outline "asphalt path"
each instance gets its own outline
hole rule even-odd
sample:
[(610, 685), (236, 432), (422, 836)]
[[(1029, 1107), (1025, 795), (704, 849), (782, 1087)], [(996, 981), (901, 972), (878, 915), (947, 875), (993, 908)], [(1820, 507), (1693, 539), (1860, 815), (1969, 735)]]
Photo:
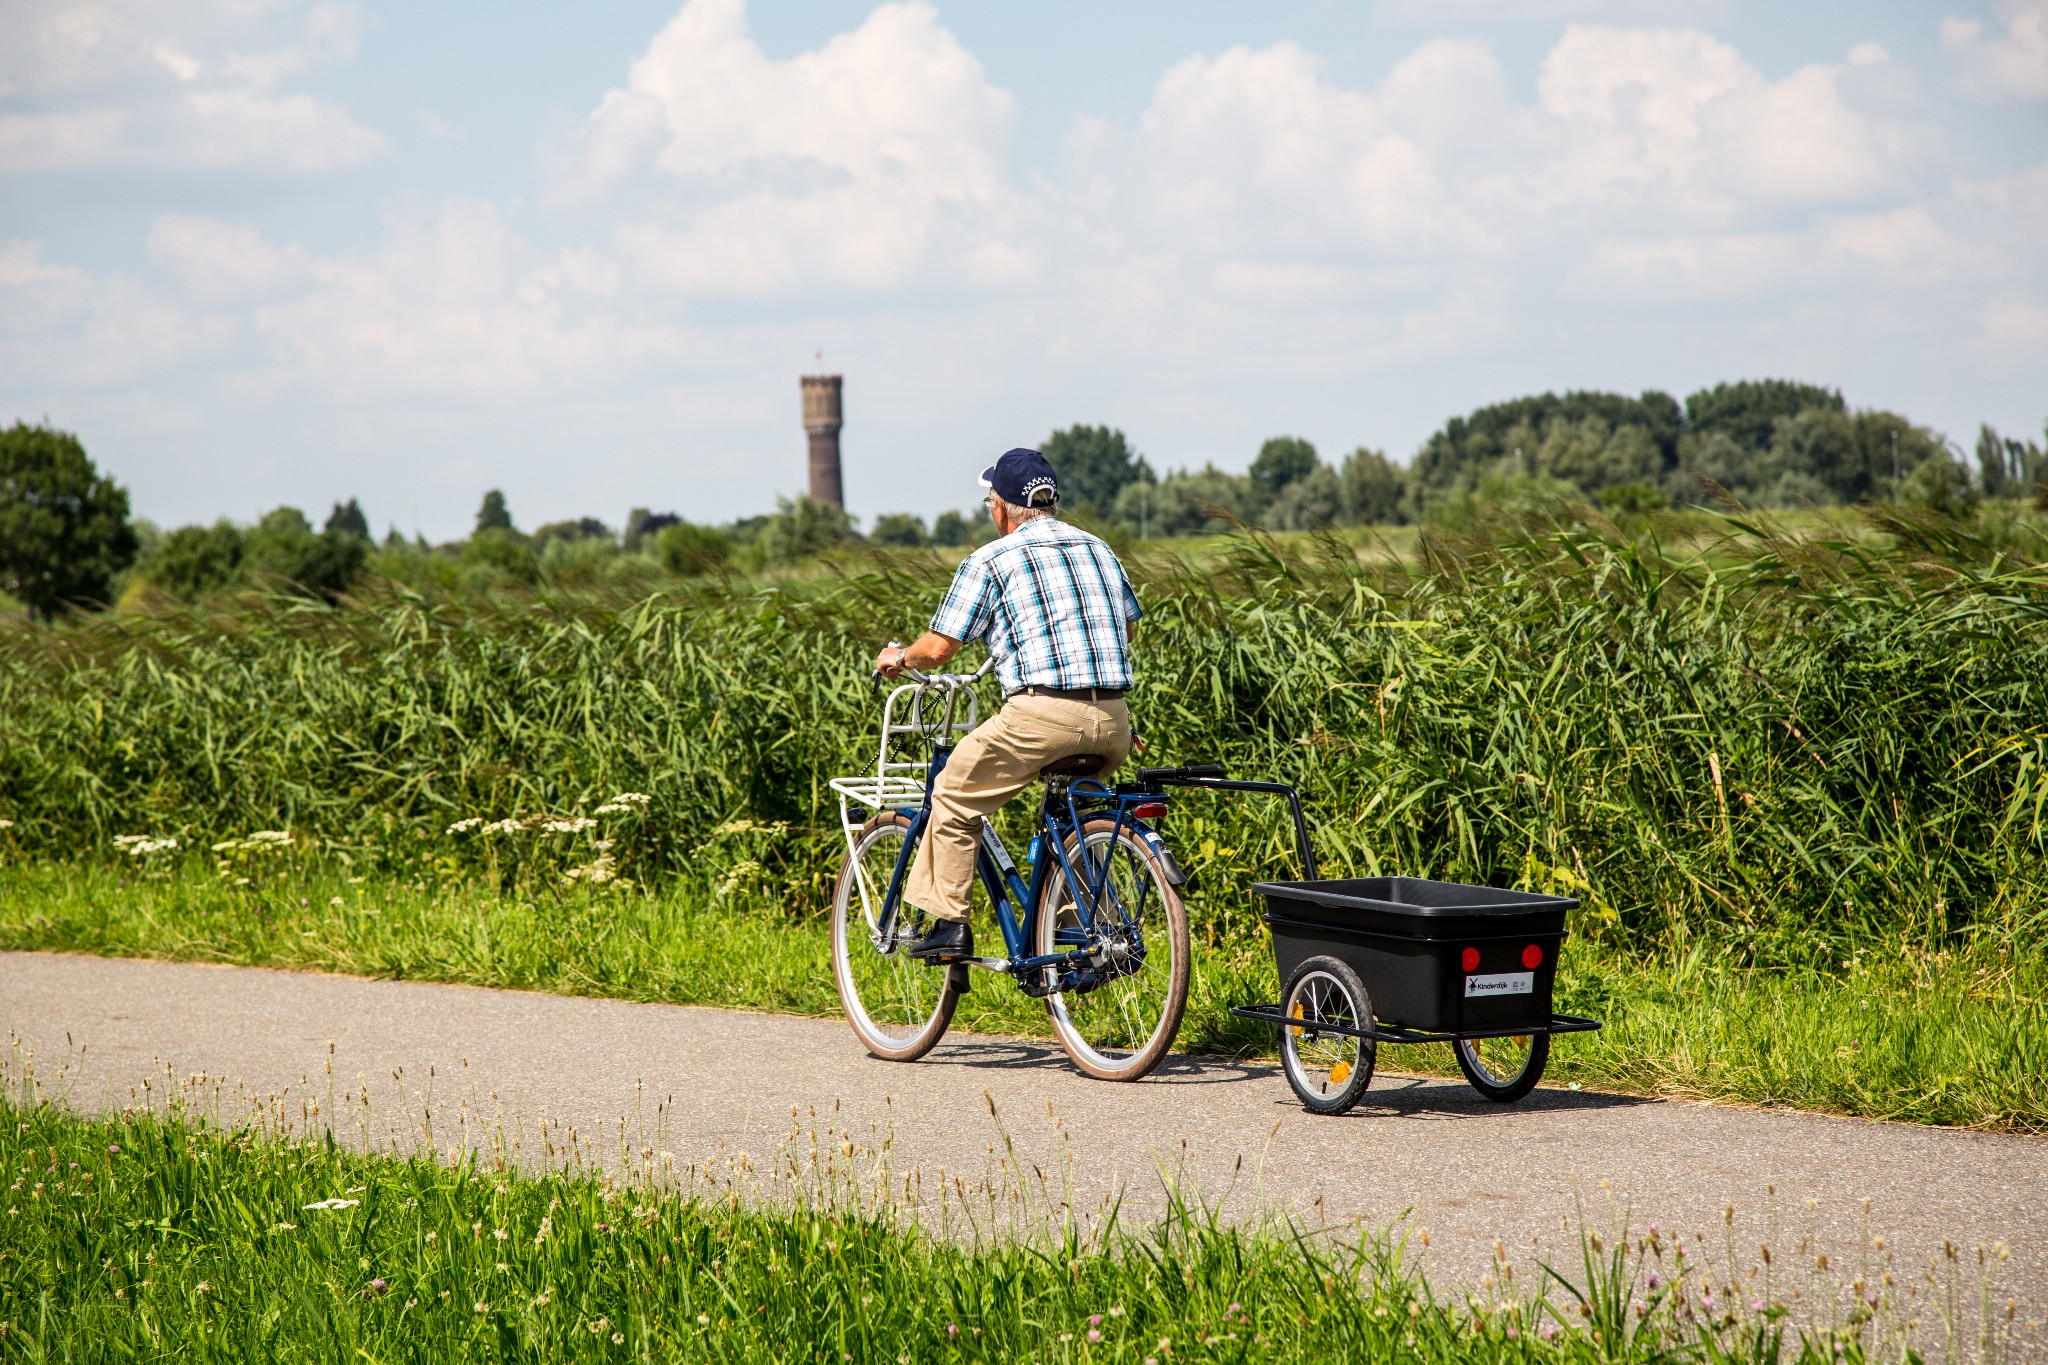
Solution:
[(1049, 1042), (957, 1034), (919, 1064), (888, 1064), (866, 1056), (840, 1021), (315, 974), (41, 954), (0, 953), (0, 1027), (13, 1041), (0, 1064), (86, 1111), (180, 1097), (232, 1121), (258, 1110), (294, 1128), (328, 1122), (350, 1139), (376, 1147), (496, 1146), (524, 1164), (646, 1165), (704, 1180), (850, 1144), (871, 1173), (885, 1158), (894, 1186), (1003, 1185), (1007, 1151), (1030, 1184), (1087, 1212), (1120, 1197), (1126, 1218), (1157, 1210), (1167, 1176), (1230, 1217), (1290, 1215), (1308, 1224), (1401, 1228), (1435, 1280), (1478, 1283), (1501, 1246), (1518, 1265), (1545, 1256), (1576, 1265), (1579, 1220), (1608, 1233), (1623, 1215), (1638, 1232), (1653, 1224), (1739, 1274), (1761, 1273), (1767, 1243), (1780, 1296), (1840, 1297), (1853, 1277), (1893, 1272), (1902, 1312), (1931, 1320), (1952, 1271), (1975, 1321), (1980, 1247), (1995, 1270), (1994, 1302), (2016, 1302), (2020, 1355), (2048, 1355), (2048, 1140), (1542, 1087), (1517, 1106), (1490, 1105), (1460, 1082), (1382, 1073), (1357, 1111), (1337, 1119), (1305, 1115), (1270, 1064), (1175, 1057), (1144, 1083), (1118, 1085), (1084, 1079)]

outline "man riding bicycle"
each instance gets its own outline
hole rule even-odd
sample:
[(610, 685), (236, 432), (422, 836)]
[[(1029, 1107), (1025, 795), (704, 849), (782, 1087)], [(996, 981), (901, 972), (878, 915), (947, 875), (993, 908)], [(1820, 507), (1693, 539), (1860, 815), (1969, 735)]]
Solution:
[(926, 633), (911, 645), (886, 647), (877, 655), (876, 670), (891, 679), (906, 667), (926, 671), (942, 667), (971, 639), (986, 642), (1005, 700), (1001, 708), (962, 740), (934, 784), (931, 821), (903, 890), (904, 899), (934, 917), (935, 925), (909, 949), (913, 956), (940, 963), (973, 956), (969, 901), (982, 820), (1050, 767), (1063, 761), (1092, 756), (1104, 775), (1123, 763), (1133, 743), (1124, 692), (1133, 683), (1128, 644), (1141, 611), (1120, 563), (1103, 540), (1057, 520), (1058, 482), (1051, 464), (1036, 449), (1007, 450), (980, 478), (999, 538), (971, 553), (961, 564)]

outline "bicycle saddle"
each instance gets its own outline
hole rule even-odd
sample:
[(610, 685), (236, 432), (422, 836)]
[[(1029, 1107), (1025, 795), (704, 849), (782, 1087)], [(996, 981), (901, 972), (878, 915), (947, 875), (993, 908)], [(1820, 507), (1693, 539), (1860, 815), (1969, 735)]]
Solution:
[(1059, 776), (1087, 776), (1100, 773), (1106, 764), (1105, 756), (1097, 754), (1081, 754), (1057, 760), (1041, 769), (1039, 773), (1040, 778)]

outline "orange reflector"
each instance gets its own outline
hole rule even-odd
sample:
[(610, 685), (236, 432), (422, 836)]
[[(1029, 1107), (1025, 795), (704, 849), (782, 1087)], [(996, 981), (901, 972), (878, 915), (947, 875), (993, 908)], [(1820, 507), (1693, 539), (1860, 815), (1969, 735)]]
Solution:
[(1331, 1085), (1336, 1086), (1343, 1085), (1353, 1071), (1348, 1062), (1340, 1061), (1331, 1067), (1329, 1075)]

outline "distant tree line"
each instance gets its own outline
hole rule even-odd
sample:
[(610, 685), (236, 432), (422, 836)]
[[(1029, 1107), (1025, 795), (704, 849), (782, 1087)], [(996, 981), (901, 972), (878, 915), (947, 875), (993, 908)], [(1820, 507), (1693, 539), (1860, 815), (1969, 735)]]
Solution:
[[(1776, 507), (1903, 499), (1961, 514), (1978, 498), (2030, 498), (2048, 508), (2048, 449), (1981, 427), (1972, 468), (1940, 436), (1891, 411), (1850, 409), (1838, 391), (1783, 379), (1718, 384), (1679, 401), (1667, 394), (1549, 393), (1493, 404), (1445, 423), (1404, 466), (1363, 445), (1331, 464), (1299, 435), (1266, 439), (1242, 474), (1206, 467), (1159, 472), (1115, 427), (1081, 424), (1051, 433), (1040, 446), (1060, 474), (1064, 509), (1111, 532), (1143, 538), (1186, 536), (1247, 524), (1281, 531), (1468, 519), (1491, 507), (1543, 501), (1592, 502), (1619, 516), (1721, 500)], [(929, 524), (913, 513), (881, 514), (864, 535), (844, 509), (799, 498), (778, 500), (776, 511), (715, 526), (643, 507), (630, 510), (619, 532), (592, 516), (518, 529), (502, 490), (485, 492), (469, 537), (437, 546), (392, 531), (378, 544), (356, 498), (335, 505), (318, 531), (299, 508), (280, 506), (248, 526), (225, 520), (164, 531), (130, 519), (127, 492), (96, 469), (75, 435), (19, 422), (0, 431), (0, 589), (38, 616), (107, 605), (125, 593), (154, 591), (187, 601), (249, 588), (336, 600), (366, 573), (441, 588), (653, 567), (680, 577), (765, 570), (863, 541), (883, 547), (957, 547), (985, 542), (995, 531), (983, 509), (943, 512)]]

